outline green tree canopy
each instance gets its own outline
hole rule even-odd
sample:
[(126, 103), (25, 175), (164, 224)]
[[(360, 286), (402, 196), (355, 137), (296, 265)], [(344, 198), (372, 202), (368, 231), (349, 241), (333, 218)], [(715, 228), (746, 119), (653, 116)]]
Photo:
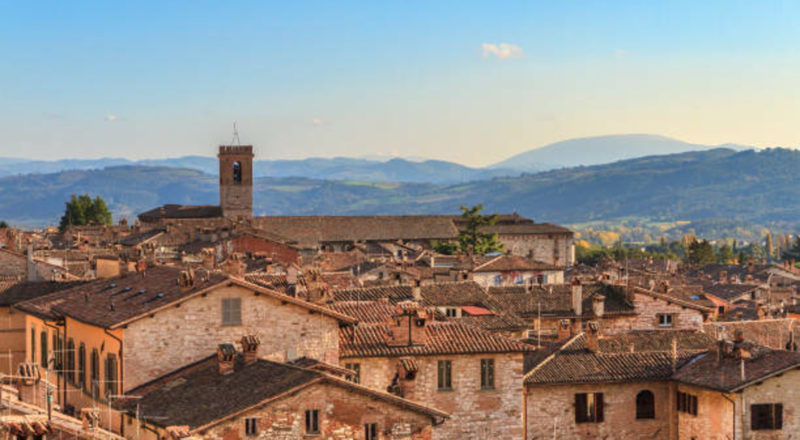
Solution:
[(10, 227), (8, 223), (4, 220), (0, 220), (0, 228), (8, 228)]
[(72, 194), (70, 200), (64, 203), (66, 206), (64, 215), (61, 218), (60, 227), (62, 230), (67, 227), (73, 225), (86, 225), (90, 224), (109, 225), (112, 223), (112, 215), (105, 202), (102, 198), (98, 196), (93, 199), (87, 194), (78, 196)]
[(497, 220), (497, 215), (484, 215), (480, 214), (483, 208), (482, 204), (470, 208), (463, 206), (459, 207), (462, 211), (462, 218), (466, 220), (466, 226), (459, 233), (458, 246), (461, 253), (483, 255), (487, 253), (499, 251), (501, 252), (505, 251), (505, 247), (498, 239), (498, 235), (484, 232), (481, 229), (495, 224)]
[(794, 259), (795, 260), (800, 261), (800, 234), (795, 237), (795, 238), (791, 245), (784, 250), (782, 254), (782, 258), (786, 260), (790, 260)]
[(712, 263), (715, 261), (714, 249), (710, 243), (706, 240), (698, 241), (695, 238), (689, 245), (687, 249), (687, 264), (694, 266), (701, 266)]

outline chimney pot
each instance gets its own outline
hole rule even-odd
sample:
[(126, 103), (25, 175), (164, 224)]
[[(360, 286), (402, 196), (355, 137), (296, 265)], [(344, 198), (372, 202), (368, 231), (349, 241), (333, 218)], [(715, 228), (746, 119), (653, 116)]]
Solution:
[(582, 303), (583, 299), (582, 294), (582, 286), (579, 280), (575, 279), (572, 283), (571, 288), (572, 302), (572, 306), (574, 314), (579, 318), (582, 316)]
[(245, 364), (250, 364), (254, 362), (258, 359), (258, 349), (260, 345), (260, 340), (257, 336), (253, 335), (246, 335), (242, 337), (241, 342), (243, 355), (243, 359)]
[(231, 344), (227, 343), (225, 344), (219, 344), (217, 352), (217, 356), (219, 371), (219, 375), (226, 375), (234, 373), (234, 368), (236, 353), (234, 346)]
[(604, 308), (605, 296), (601, 294), (595, 294), (593, 297), (592, 306), (594, 315), (598, 318), (602, 318), (604, 314)]
[(590, 352), (594, 353), (598, 353), (600, 351), (599, 342), (599, 327), (598, 323), (594, 322), (588, 322), (586, 326), (586, 332), (585, 330), (587, 348)]

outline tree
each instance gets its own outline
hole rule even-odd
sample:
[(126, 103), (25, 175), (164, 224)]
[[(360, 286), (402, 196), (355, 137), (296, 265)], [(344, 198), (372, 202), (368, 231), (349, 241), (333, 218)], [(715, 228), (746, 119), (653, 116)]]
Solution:
[(438, 253), (446, 255), (453, 255), (457, 253), (459, 249), (458, 243), (450, 241), (440, 241), (434, 240), (431, 244), (433, 250)]
[(112, 216), (104, 200), (98, 196), (93, 199), (87, 194), (78, 196), (72, 194), (70, 200), (64, 203), (66, 204), (65, 212), (61, 219), (60, 226), (62, 230), (71, 225), (84, 225), (91, 224), (110, 225), (112, 221)]
[(4, 220), (0, 220), (0, 228), (8, 228), (10, 227), (8, 223)]
[(730, 246), (726, 243), (719, 248), (717, 252), (717, 262), (721, 263), (726, 264), (730, 263), (734, 258), (734, 252)]
[(786, 250), (783, 251), (782, 256), (783, 260), (800, 260), (800, 235), (797, 235), (791, 246), (787, 246)]
[(708, 264), (713, 263), (715, 259), (713, 246), (705, 239), (701, 241), (694, 240), (688, 247), (687, 252), (687, 263), (692, 266), (702, 266)]
[(505, 251), (505, 247), (498, 239), (498, 234), (486, 233), (480, 230), (487, 226), (491, 226), (495, 224), (497, 220), (497, 214), (489, 215), (484, 215), (480, 214), (483, 208), (483, 204), (479, 204), (470, 208), (463, 206), (459, 207), (462, 211), (462, 219), (466, 220), (466, 225), (459, 233), (458, 245), (461, 252), (468, 254), (472, 254), (483, 255), (492, 252), (501, 251)]
[(771, 232), (767, 232), (765, 240), (766, 241), (765, 246), (766, 248), (767, 258), (770, 259), (774, 256), (774, 249), (773, 240)]

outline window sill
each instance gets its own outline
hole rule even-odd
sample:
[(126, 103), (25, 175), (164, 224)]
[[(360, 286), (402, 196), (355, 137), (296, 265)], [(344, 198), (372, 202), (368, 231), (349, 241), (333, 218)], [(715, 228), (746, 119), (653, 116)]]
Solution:
[(452, 388), (438, 388), (437, 391), (440, 392), (452, 392), (455, 390)]
[(481, 387), (480, 390), (483, 391), (495, 391), (496, 389), (496, 387)]

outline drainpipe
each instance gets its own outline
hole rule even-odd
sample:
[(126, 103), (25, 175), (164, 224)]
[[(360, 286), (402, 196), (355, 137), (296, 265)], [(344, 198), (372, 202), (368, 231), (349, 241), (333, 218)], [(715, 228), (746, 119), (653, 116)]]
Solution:
[[(65, 410), (67, 403), (67, 374), (70, 372), (67, 370), (65, 370), (64, 379), (64, 385), (62, 393), (63, 394), (62, 401), (62, 410)], [(62, 346), (66, 346), (68, 341), (67, 328), (67, 318), (64, 321), (64, 338)], [(69, 354), (72, 357), (74, 365), (74, 358), (75, 354), (74, 352)], [(64, 361), (67, 357), (62, 356)]]
[(735, 400), (732, 399), (728, 397), (725, 393), (721, 393), (722, 397), (731, 402), (732, 406), (732, 435), (733, 435), (732, 439), (735, 440), (736, 438), (736, 405)]

